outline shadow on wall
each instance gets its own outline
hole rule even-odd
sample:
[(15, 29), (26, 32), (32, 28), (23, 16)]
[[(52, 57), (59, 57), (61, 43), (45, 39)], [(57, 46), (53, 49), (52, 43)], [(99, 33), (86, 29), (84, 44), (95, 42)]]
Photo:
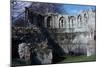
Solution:
[(48, 43), (49, 48), (51, 48), (53, 53), (53, 63), (60, 61), (62, 58), (59, 60), (60, 57), (66, 54), (63, 49), (63, 48), (60, 47), (58, 43), (56, 43), (54, 39), (52, 39), (51, 35), (54, 33), (48, 33), (51, 31), (49, 29), (42, 27), (40, 27), (41, 32), (42, 30), (43, 37), (44, 35), (46, 39), (47, 37)]

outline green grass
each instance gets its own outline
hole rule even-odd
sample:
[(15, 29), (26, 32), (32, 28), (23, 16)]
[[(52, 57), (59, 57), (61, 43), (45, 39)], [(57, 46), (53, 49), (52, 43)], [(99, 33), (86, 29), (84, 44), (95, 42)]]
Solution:
[[(83, 55), (79, 56), (75, 56), (67, 55), (69, 56), (62, 57), (60, 58), (65, 58), (65, 59), (56, 63), (56, 64), (63, 63), (72, 63), (81, 62), (85, 62), (96, 61), (96, 56), (95, 55), (93, 56), (89, 56)], [(22, 66), (27, 64), (21, 62), (20, 60), (16, 59), (15, 59), (11, 62), (13, 62), (12, 65), (13, 66), (20, 66), (18, 65)], [(59, 58), (58, 57), (58, 59), (59, 59)]]
[(96, 61), (96, 56), (88, 56), (83, 55), (79, 56), (66, 56), (64, 60), (58, 63), (71, 63), (74, 62), (72, 63), (77, 62), (87, 62), (92, 61)]

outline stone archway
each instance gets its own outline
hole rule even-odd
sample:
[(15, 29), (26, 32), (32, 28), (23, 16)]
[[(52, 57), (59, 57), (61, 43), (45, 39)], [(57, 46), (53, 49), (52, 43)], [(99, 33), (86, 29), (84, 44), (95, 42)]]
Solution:
[(59, 28), (64, 28), (64, 25), (66, 21), (64, 17), (62, 17), (64, 16), (60, 17), (59, 22)]
[(87, 22), (88, 20), (88, 16), (86, 12), (84, 15), (84, 21)]
[(80, 15), (79, 14), (77, 18), (78, 22), (82, 22), (82, 16)]
[(70, 19), (70, 27), (73, 28), (74, 28), (75, 24), (75, 20), (76, 20), (74, 16), (70, 16), (69, 21)]
[(50, 28), (51, 27), (52, 17), (50, 15), (47, 19), (47, 28)]
[(78, 15), (77, 18), (78, 25), (77, 26), (81, 27), (83, 23), (82, 22), (82, 15)]

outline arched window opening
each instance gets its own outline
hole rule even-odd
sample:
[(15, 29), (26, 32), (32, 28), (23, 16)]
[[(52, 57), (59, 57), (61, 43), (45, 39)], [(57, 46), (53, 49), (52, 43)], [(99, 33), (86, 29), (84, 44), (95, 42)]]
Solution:
[(74, 25), (74, 19), (72, 17), (72, 28)]
[(64, 28), (64, 26), (65, 22), (66, 22), (64, 17), (61, 17), (59, 20), (59, 28)]
[(80, 14), (77, 19), (78, 19), (78, 22), (82, 22), (82, 16)]
[(52, 17), (50, 15), (47, 19), (47, 28), (50, 28), (51, 27)]
[(63, 28), (63, 25), (64, 21), (62, 19), (61, 21), (61, 25)]
[(78, 21), (77, 26), (81, 27), (82, 23), (82, 16), (80, 15), (78, 15), (77, 20)]
[(88, 18), (87, 14), (85, 12), (84, 17), (85, 22), (87, 22)]

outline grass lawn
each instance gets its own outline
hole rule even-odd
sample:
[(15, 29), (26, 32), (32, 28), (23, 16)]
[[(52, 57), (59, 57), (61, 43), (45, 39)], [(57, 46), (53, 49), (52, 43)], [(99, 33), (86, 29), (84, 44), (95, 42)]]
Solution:
[(79, 56), (66, 56), (64, 60), (58, 63), (68, 63), (81, 62), (87, 62), (92, 61), (96, 61), (96, 56), (88, 56), (83, 55)]
[[(60, 60), (59, 61), (53, 64), (66, 63), (70, 63), (81, 62), (85, 62), (96, 61), (96, 56), (89, 56), (83, 55), (79, 56), (75, 56), (67, 55), (69, 56), (62, 57), (57, 59), (58, 60)], [(20, 60), (16, 59), (15, 58), (12, 62), (12, 66), (17, 66), (15, 65), (20, 66), (18, 65), (22, 66), (27, 64), (21, 62)], [(62, 59), (60, 58), (64, 58), (65, 59), (61, 60), (58, 59)]]

